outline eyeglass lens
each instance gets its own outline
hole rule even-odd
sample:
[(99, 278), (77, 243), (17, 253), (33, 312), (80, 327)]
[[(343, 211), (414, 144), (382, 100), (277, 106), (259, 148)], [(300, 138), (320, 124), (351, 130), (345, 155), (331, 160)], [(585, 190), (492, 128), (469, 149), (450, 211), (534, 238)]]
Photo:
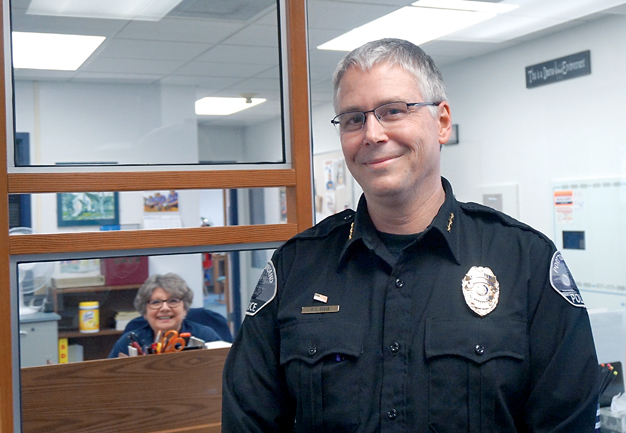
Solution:
[(393, 102), (378, 107), (373, 110), (365, 112), (350, 112), (341, 114), (336, 117), (334, 124), (340, 132), (352, 132), (360, 130), (366, 122), (366, 113), (373, 112), (377, 119), (383, 124), (389, 124), (401, 120), (406, 117), (409, 111), (407, 103), (401, 102)]
[(149, 307), (153, 309), (160, 309), (164, 302), (171, 308), (174, 308), (180, 304), (181, 300), (177, 298), (171, 298), (167, 300), (152, 300), (148, 302)]

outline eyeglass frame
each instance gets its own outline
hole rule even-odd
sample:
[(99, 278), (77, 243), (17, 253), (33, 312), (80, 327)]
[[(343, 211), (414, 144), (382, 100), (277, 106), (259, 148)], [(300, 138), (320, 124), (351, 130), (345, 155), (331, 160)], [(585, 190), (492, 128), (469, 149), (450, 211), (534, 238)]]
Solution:
[[(367, 114), (370, 113), (374, 114), (374, 117), (378, 120), (381, 125), (386, 126), (381, 120), (381, 118), (376, 115), (376, 110), (387, 105), (399, 103), (403, 103), (407, 106), (407, 110), (411, 107), (432, 106), (438, 106), (444, 101), (434, 102), (423, 102), (409, 103), (402, 101), (392, 101), (378, 106), (371, 110), (365, 111), (350, 111), (338, 114), (332, 119), (331, 119), (330, 123), (334, 125), (337, 131), (341, 134), (340, 127), (340, 123), (337, 119), (338, 117), (343, 116), (347, 114), (363, 114), (363, 122), (358, 130), (347, 131), (351, 133), (354, 132), (358, 132), (362, 130), (367, 120)], [(407, 116), (409, 114), (407, 111)]]
[[(169, 298), (171, 299), (163, 300), (159, 300), (157, 299), (153, 300), (149, 300), (146, 305), (149, 308), (153, 310), (157, 310), (161, 309), (164, 303), (167, 303), (168, 307), (173, 309), (177, 307), (182, 303), (183, 303), (183, 300), (179, 298)], [(175, 302), (175, 305), (171, 306), (171, 302)], [(156, 306), (158, 301), (158, 307), (154, 307)]]

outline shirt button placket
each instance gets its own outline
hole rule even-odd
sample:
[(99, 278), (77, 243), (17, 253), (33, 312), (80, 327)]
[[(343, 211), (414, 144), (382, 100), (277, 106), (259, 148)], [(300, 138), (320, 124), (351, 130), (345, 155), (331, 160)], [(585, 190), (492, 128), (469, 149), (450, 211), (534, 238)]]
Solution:
[(395, 287), (399, 289), (401, 289), (404, 285), (404, 281), (401, 279), (396, 279), (395, 282)]

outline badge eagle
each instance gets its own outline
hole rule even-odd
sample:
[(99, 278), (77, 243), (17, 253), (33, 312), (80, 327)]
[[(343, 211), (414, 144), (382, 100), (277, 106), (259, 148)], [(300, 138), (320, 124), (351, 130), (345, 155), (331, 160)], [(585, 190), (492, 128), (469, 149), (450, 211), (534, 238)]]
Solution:
[(487, 315), (495, 309), (498, 303), (499, 297), (499, 284), (496, 277), (490, 268), (473, 266), (464, 277), (462, 281), (462, 289), (465, 300), (469, 308), (481, 317)]

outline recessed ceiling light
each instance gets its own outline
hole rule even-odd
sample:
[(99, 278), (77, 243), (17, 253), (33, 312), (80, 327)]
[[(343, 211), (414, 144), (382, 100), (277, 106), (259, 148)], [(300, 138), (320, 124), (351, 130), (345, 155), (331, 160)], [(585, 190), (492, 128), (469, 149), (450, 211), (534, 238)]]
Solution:
[[(494, 17), (499, 13), (510, 10), (518, 6), (510, 5), (503, 9), (487, 6), (482, 2), (455, 0), (420, 0), (411, 6), (407, 6), (352, 30), (318, 47), (318, 49), (327, 50), (349, 51), (367, 42), (389, 37), (404, 39), (412, 42), (417, 45), (439, 38)], [(495, 6), (498, 4), (488, 3)]]
[(118, 19), (154, 21), (158, 21), (166, 15), (182, 1), (180, 0), (66, 0), (61, 1), (57, 0), (32, 0), (26, 13), (36, 15), (61, 16), (87, 18), (95, 18)]
[(263, 98), (240, 98), (218, 97), (205, 97), (195, 102), (195, 110), (197, 115), (212, 115), (223, 116), (232, 114), (247, 109), (265, 102), (267, 100)]
[(45, 33), (12, 32), (13, 66), (17, 69), (37, 69), (73, 71), (78, 69), (106, 38), (102, 36), (91, 36)]

